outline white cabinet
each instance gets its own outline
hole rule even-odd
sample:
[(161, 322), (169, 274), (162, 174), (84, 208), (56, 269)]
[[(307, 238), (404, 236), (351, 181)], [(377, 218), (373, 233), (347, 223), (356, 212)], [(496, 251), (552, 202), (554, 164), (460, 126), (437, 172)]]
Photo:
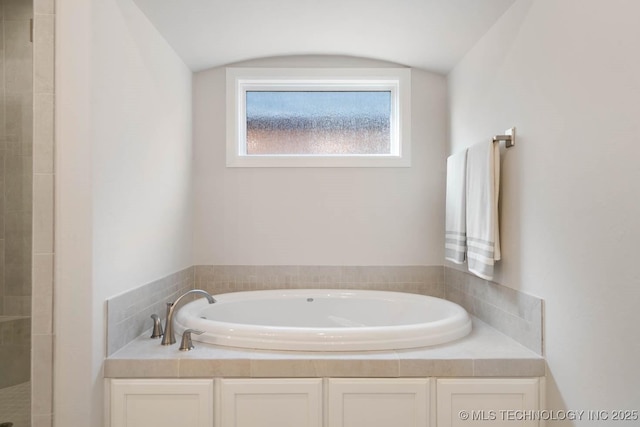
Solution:
[(430, 402), (429, 379), (330, 379), (328, 383), (328, 426), (333, 427), (428, 427)]
[(213, 427), (213, 380), (171, 380), (151, 379), (147, 380), (123, 379), (112, 379), (111, 383), (110, 422), (111, 427)]
[(535, 410), (540, 409), (539, 388), (538, 378), (507, 379), (493, 379), (474, 378), (470, 379), (437, 379), (437, 427), (468, 427), (481, 426), (538, 427), (538, 421), (530, 419)]
[(220, 414), (220, 427), (322, 427), (322, 378), (312, 379), (221, 379)]
[(530, 419), (541, 406), (541, 387), (539, 378), (458, 378), (440, 379), (430, 378), (318, 378), (228, 379), (110, 379), (109, 427), (391, 427), (535, 427), (539, 426), (538, 421)]

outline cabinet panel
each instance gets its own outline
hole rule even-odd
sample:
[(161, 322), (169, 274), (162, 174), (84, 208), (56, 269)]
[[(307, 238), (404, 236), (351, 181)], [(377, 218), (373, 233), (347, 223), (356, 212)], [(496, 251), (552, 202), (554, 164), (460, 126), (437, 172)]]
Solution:
[(427, 427), (429, 423), (429, 379), (330, 379), (329, 383), (328, 402), (328, 426), (333, 427), (390, 427)]
[(475, 379), (441, 379), (437, 381), (437, 419), (438, 427), (468, 427), (481, 426), (486, 427), (489, 423), (492, 427), (499, 426), (538, 427), (538, 421), (525, 419), (516, 422), (508, 417), (521, 417), (525, 414), (520, 411), (531, 411), (539, 409), (539, 383), (537, 378), (525, 379)]
[(213, 380), (111, 380), (111, 427), (213, 427)]
[(322, 379), (222, 379), (221, 384), (221, 427), (322, 427)]

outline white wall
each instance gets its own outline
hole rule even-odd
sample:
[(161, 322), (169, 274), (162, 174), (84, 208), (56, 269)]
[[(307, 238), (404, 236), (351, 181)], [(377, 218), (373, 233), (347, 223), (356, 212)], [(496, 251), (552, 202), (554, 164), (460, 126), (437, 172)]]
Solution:
[[(443, 76), (414, 69), (412, 75), (412, 167), (406, 168), (225, 168), (225, 68), (221, 67), (196, 73), (194, 81), (195, 218), (194, 256), (196, 264), (311, 265), (434, 265), (443, 263), (443, 216), (444, 192), (443, 163), (446, 135), (446, 82)], [(243, 66), (390, 66), (386, 64), (354, 58), (303, 57), (299, 58), (277, 58), (241, 64)]]
[(55, 374), (55, 419), (58, 426), (101, 425), (103, 416), (102, 363), (105, 356), (105, 299), (192, 265), (191, 116), (191, 73), (130, 0), (61, 0), (57, 2), (56, 115), (56, 279), (55, 302), (56, 323)]
[(551, 408), (584, 409), (638, 409), (640, 405), (640, 343), (637, 338), (640, 321), (640, 274), (635, 264), (640, 228), (640, 49), (639, 2), (630, 0), (519, 0), (449, 75), (451, 136), (450, 154), (516, 125), (518, 136), (517, 146), (507, 151), (503, 159), (502, 231), (503, 259), (496, 281), (539, 296), (545, 300), (545, 344), (550, 376), (548, 396)]

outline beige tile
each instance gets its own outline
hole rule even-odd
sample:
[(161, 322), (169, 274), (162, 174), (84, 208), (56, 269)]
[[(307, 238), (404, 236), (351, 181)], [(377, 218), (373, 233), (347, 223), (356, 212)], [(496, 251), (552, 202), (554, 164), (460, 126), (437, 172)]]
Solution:
[(498, 330), (539, 354), (542, 354), (542, 349), (541, 324), (534, 324), (512, 314), (504, 311), (499, 308), (480, 300), (474, 300), (474, 314)]
[(452, 287), (459, 290), (464, 290), (465, 281), (469, 275), (466, 274), (454, 268), (445, 267), (445, 282), (448, 287)]
[[(13, 154), (5, 153), (4, 184), (4, 204), (5, 214), (27, 213), (31, 212), (32, 186), (32, 158), (18, 154)], [(23, 232), (29, 232), (30, 226), (19, 225), (12, 229), (14, 224), (6, 223), (9, 228), (5, 233), (5, 236), (10, 236), (12, 231), (20, 230), (20, 238), (24, 238)], [(31, 220), (29, 216), (29, 225)], [(16, 219), (21, 221), (21, 218)]]
[(401, 377), (406, 377), (453, 376), (473, 376), (473, 360), (469, 359), (405, 359), (401, 358), (399, 364), (399, 373)]
[(53, 197), (54, 191), (54, 184), (53, 175), (43, 174), (38, 174), (34, 176), (33, 231), (33, 246), (34, 253), (53, 253), (53, 217), (54, 201)]
[(51, 94), (42, 94), (36, 93), (34, 96), (34, 138), (33, 143), (34, 147), (33, 156), (33, 173), (48, 173), (50, 174), (54, 172), (54, 96)]
[(53, 358), (52, 354), (53, 348), (53, 335), (34, 335), (32, 338), (32, 391), (32, 408), (34, 413), (41, 414), (52, 413), (52, 392)]
[(279, 289), (291, 287), (292, 284), (300, 283), (299, 276), (299, 270), (297, 266), (261, 266), (255, 271), (260, 280), (266, 288)]
[[(5, 108), (0, 108), (0, 150), (6, 150), (6, 141), (7, 137), (6, 128), (6, 113)], [(0, 101), (4, 107), (6, 105), (6, 91), (4, 86), (5, 76), (4, 66), (0, 66), (0, 82), (3, 82), (0, 85)], [(4, 25), (0, 19), (0, 58), (4, 58), (3, 37), (3, 31)]]
[(31, 296), (4, 296), (4, 314), (8, 316), (31, 316)]
[(354, 266), (342, 266), (341, 269), (341, 277), (340, 282), (344, 284), (344, 283), (348, 283), (356, 285), (359, 283), (367, 282), (367, 275), (365, 270), (364, 272), (362, 267)]
[(377, 267), (356, 267), (334, 266), (286, 266), (281, 268), (288, 270), (282, 274), (287, 288), (295, 288), (293, 289), (307, 288), (320, 289), (318, 288), (339, 289), (358, 289), (371, 288), (385, 281), (385, 274), (376, 274), (376, 271), (382, 271)]
[(472, 297), (463, 292), (457, 290), (457, 289), (450, 288), (445, 290), (445, 298), (463, 307), (469, 313), (475, 315), (474, 310), (474, 301)]
[[(4, 233), (5, 225), (5, 206), (4, 197), (1, 197), (5, 195), (4, 188), (4, 183), (0, 184), (0, 241), (2, 241), (2, 245), (4, 249), (4, 245), (5, 231)], [(4, 252), (2, 255), (2, 259), (4, 259)]]
[(216, 275), (216, 266), (210, 265), (194, 265), (194, 270), (196, 285), (197, 286), (202, 283), (214, 283)]
[(34, 10), (34, 14), (55, 14), (55, 0), (34, 0), (33, 5)]
[(53, 334), (53, 299), (52, 295), (34, 295), (32, 298), (32, 328), (33, 334)]
[(322, 377), (395, 377), (399, 376), (399, 362), (397, 358), (382, 359), (376, 358), (367, 359), (365, 355), (357, 359), (350, 359), (342, 358), (319, 360), (314, 361), (317, 376)]
[(115, 359), (108, 359), (105, 361), (104, 372), (105, 378), (136, 378), (159, 377), (174, 378), (179, 376), (179, 359), (149, 359), (137, 360)]
[(53, 425), (53, 415), (51, 414), (32, 414), (32, 426), (30, 427), (52, 427)]
[(424, 274), (424, 279), (423, 279), (425, 283), (434, 284), (439, 284), (444, 285), (444, 266), (425, 266), (423, 274)]
[(485, 377), (498, 377), (545, 376), (545, 361), (541, 359), (480, 359), (474, 361), (474, 376)]
[[(5, 136), (7, 140), (7, 148), (11, 150), (14, 154), (23, 154), (19, 147), (25, 142), (31, 142), (32, 131), (33, 103), (33, 98), (31, 93), (19, 93), (7, 92), (5, 95)], [(29, 82), (29, 89), (32, 82)]]
[[(190, 359), (182, 358), (179, 363), (179, 377), (246, 377), (251, 376), (251, 370), (250, 361), (246, 359), (235, 360), (231, 361), (227, 360), (222, 361), (213, 359)], [(198, 356), (198, 343), (195, 343), (196, 348), (188, 353), (193, 353), (194, 358)]]
[(109, 321), (114, 323), (119, 323), (127, 319), (130, 315), (127, 310), (133, 303), (130, 291), (107, 300), (107, 316)]
[(17, 323), (15, 332), (17, 341), (20, 345), (24, 345), (31, 346), (31, 319), (20, 319)]
[(432, 284), (426, 284), (420, 287), (419, 290), (421, 294), (432, 296), (439, 298), (445, 298), (445, 289), (444, 284), (438, 283), (434, 283)]
[(123, 347), (127, 344), (125, 333), (124, 329), (122, 328), (122, 324), (113, 324), (108, 323), (107, 330), (107, 356), (110, 356)]
[(293, 360), (284, 358), (285, 359), (265, 359), (261, 360), (257, 359), (251, 361), (250, 365), (251, 371), (250, 370), (251, 377), (263, 378), (276, 377), (318, 377), (315, 365), (312, 360), (298, 359)]
[[(23, 20), (5, 20), (4, 25), (5, 57), (5, 90), (9, 93), (31, 93), (33, 90), (33, 71), (32, 44), (30, 38), (30, 17)], [(7, 11), (5, 2), (5, 14)]]
[(30, 284), (30, 277), (27, 271), (29, 266), (25, 263), (20, 264), (6, 263), (4, 269), (5, 277), (4, 296), (8, 298), (27, 298), (31, 295)]
[[(2, 190), (1, 192), (3, 195), (4, 191), (5, 175), (6, 171), (5, 164), (5, 157), (6, 153), (4, 151), (0, 150), (0, 185), (2, 186)], [(4, 110), (2, 109), (0, 108), (0, 110)]]
[(54, 254), (33, 254), (33, 290), (35, 295), (39, 295), (41, 296), (53, 294), (53, 276)]
[(471, 274), (467, 274), (466, 280), (464, 282), (464, 292), (472, 296), (477, 299), (487, 300), (488, 286), (489, 282), (476, 276)]
[(30, 19), (33, 15), (33, 4), (31, 1), (17, 0), (4, 0), (4, 20), (26, 20)]
[[(179, 364), (178, 371), (179, 376), (294, 377), (337, 377), (458, 376), (539, 376), (544, 365), (543, 359), (479, 320), (474, 319), (474, 329), (470, 335), (460, 340), (444, 345), (391, 352), (352, 352), (328, 353), (257, 351), (220, 347), (196, 343), (196, 350), (185, 353), (177, 351), (176, 346), (163, 347), (153, 340), (139, 338), (116, 354), (115, 359), (127, 361), (111, 363), (113, 359), (107, 361), (108, 369), (104, 372), (107, 377), (148, 376), (176, 376), (173, 363), (169, 361), (165, 363), (166, 372), (161, 364), (152, 369), (143, 368), (147, 361), (174, 360)], [(123, 371), (118, 370), (117, 363), (123, 363)]]
[(449, 268), (445, 268), (445, 294), (446, 298), (461, 305), (471, 313), (540, 355), (542, 351), (542, 319), (543, 301), (538, 298), (499, 284), (483, 280), (472, 275)]
[[(11, 237), (13, 232), (15, 232), (14, 237), (24, 239), (30, 239), (32, 234), (32, 224), (31, 205), (26, 201), (21, 205), (15, 205), (16, 211), (11, 211), (7, 206), (7, 214), (16, 214), (14, 225), (17, 227), (12, 230), (5, 230), (6, 238)], [(29, 175), (22, 184), (23, 200), (32, 195), (32, 180)], [(23, 246), (21, 247), (26, 248), (30, 246), (32, 242), (24, 242)]]
[[(437, 282), (439, 279), (440, 270), (437, 266), (435, 268), (427, 266), (406, 266), (402, 268), (402, 280), (414, 283)], [(434, 270), (436, 273), (432, 274)]]
[(54, 90), (54, 29), (54, 15), (36, 15), (34, 23), (33, 65), (34, 79), (34, 87), (33, 89), (35, 93), (46, 93), (53, 94)]
[[(0, 323), (0, 343), (9, 346), (18, 346), (15, 348), (19, 348), (23, 346), (27, 348), (27, 352), (30, 346), (31, 328), (31, 321), (27, 318), (16, 318), (11, 320), (6, 320)], [(12, 347), (5, 347), (3, 350), (11, 352)], [(20, 358), (24, 358), (24, 355), (18, 354), (16, 355)]]
[[(23, 231), (19, 229), (14, 229), (9, 231), (9, 234), (5, 240), (5, 265), (7, 266), (11, 265), (21, 267), (24, 265), (28, 265), (30, 260), (31, 244), (30, 240), (31, 232), (29, 229)], [(9, 217), (13, 220), (10, 223), (12, 226), (14, 217), (18, 217), (16, 222), (20, 223), (24, 222), (23, 217), (30, 214), (21, 212), (17, 212), (16, 214), (10, 213)], [(22, 271), (20, 271), (20, 276), (24, 275)], [(21, 294), (13, 294), (17, 296)]]
[(2, 388), (25, 382), (29, 380), (29, 372), (30, 368), (29, 363), (29, 346), (25, 345), (16, 345), (6, 346), (0, 346), (0, 357), (3, 362), (2, 365), (2, 374), (0, 377), (0, 388)]

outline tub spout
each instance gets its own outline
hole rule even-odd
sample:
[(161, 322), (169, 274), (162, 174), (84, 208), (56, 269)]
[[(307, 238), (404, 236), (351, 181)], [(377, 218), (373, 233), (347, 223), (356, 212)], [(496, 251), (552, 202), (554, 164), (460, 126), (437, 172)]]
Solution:
[(167, 310), (166, 321), (164, 330), (164, 334), (161, 343), (163, 345), (170, 345), (176, 343), (175, 335), (173, 327), (173, 317), (175, 313), (176, 308), (183, 298), (189, 295), (194, 294), (199, 294), (203, 296), (208, 300), (209, 304), (215, 303), (217, 301), (207, 292), (202, 290), (195, 289), (186, 292), (178, 298), (173, 302), (167, 302)]

